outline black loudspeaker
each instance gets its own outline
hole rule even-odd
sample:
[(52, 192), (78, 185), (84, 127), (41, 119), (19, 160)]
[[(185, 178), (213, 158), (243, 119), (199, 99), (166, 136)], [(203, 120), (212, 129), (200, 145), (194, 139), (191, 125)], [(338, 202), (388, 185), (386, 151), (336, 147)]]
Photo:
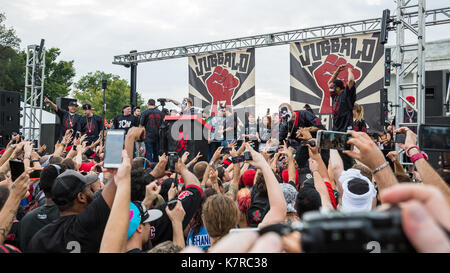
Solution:
[(391, 74), (391, 48), (386, 48), (385, 51), (385, 81), (384, 85), (386, 86), (390, 86)]
[(45, 144), (47, 148), (46, 149), (46, 153), (50, 154), (54, 152), (54, 146), (58, 138), (57, 124), (41, 124), (40, 143), (41, 146)]
[(383, 10), (383, 11), (381, 23), (381, 28), (379, 44), (383, 44), (387, 43), (388, 39), (389, 23), (391, 22), (390, 15), (390, 10), (388, 9)]
[(388, 90), (386, 89), (381, 89), (380, 92), (380, 120), (381, 124), (385, 124), (383, 123), (388, 115), (389, 108), (388, 110)]
[(0, 147), (5, 147), (10, 140), (11, 134), (14, 132), (19, 133), (20, 127), (20, 116), (21, 118), (20, 109), (21, 111), (20, 102), (20, 92), (0, 91), (0, 143)]

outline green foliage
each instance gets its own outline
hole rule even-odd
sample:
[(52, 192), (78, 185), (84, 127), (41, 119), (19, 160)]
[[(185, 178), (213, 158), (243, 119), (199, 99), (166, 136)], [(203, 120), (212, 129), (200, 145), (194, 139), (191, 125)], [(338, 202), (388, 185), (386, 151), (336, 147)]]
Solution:
[[(106, 119), (109, 120), (122, 113), (122, 107), (125, 105), (129, 105), (130, 99), (130, 87), (125, 79), (120, 79), (120, 76), (105, 73), (101, 71), (97, 71), (94, 73), (91, 72), (81, 78), (75, 85), (74, 96), (80, 104), (89, 104), (94, 108), (93, 112), (98, 115), (102, 116), (103, 107), (103, 100), (102, 79), (107, 79), (106, 102)], [(138, 105), (144, 104), (139, 93), (138, 96)], [(78, 110), (80, 114), (82, 114), (82, 110), (80, 106)]]
[(6, 17), (4, 13), (0, 12), (0, 45), (4, 47), (8, 47), (16, 50), (19, 49), (20, 43), (21, 42), (20, 38), (16, 36), (15, 30), (12, 28), (7, 28), (4, 24), (5, 19), (6, 21)]

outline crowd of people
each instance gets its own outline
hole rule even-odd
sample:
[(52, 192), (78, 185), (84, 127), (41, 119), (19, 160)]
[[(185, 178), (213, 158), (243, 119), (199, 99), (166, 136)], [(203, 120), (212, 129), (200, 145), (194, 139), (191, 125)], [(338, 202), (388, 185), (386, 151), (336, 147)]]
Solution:
[[(418, 148), (416, 133), (408, 127), (390, 127), (386, 131), (406, 134), (406, 142), (394, 144), (403, 149), (414, 167), (406, 170), (392, 149), (385, 155), (380, 148), (380, 141), (368, 135), (362, 107), (356, 104), (356, 91), (351, 71), (346, 85), (336, 78), (345, 66), (338, 69), (329, 82), (333, 106), (333, 131), (349, 132), (351, 150), (321, 149), (317, 144), (317, 131), (326, 129), (308, 105), (296, 111), (287, 103), (280, 105), (277, 113), (257, 119), (253, 114), (249, 114), (242, 136), (229, 139), (226, 133), (236, 128), (233, 113), (229, 107), (218, 107), (214, 113), (198, 113), (188, 97), (182, 103), (168, 100), (181, 107), (180, 111), (165, 113), (158, 109), (155, 100), (150, 99), (146, 111), (125, 105), (122, 114), (114, 119), (110, 128), (126, 130), (121, 166), (116, 169), (104, 168), (103, 163), (105, 148), (102, 134), (107, 134), (102, 119), (92, 113), (92, 106), (83, 104), (84, 117), (76, 113), (77, 104), (69, 105), (69, 111), (59, 108), (46, 98), (61, 119), (61, 136), (51, 153), (46, 152), (46, 146), (37, 147), (19, 135), (15, 136), (0, 155), (0, 252), (47, 253), (103, 253), (252, 252), (275, 252), (302, 253), (302, 231), (294, 230), (286, 234), (268, 232), (261, 235), (256, 231), (280, 224), (290, 226), (306, 221), (308, 213), (317, 212), (368, 213), (386, 209), (386, 205), (400, 206), (402, 225), (398, 227), (417, 252), (450, 252), (450, 183), (448, 170), (435, 170), (427, 161), (427, 156)], [(209, 155), (190, 155), (186, 151), (176, 160), (174, 168), (169, 168), (169, 155), (160, 149), (160, 131), (166, 114), (172, 115), (185, 114), (202, 116), (212, 127), (208, 141)], [(12, 177), (13, 167), (21, 163), (24, 169), (16, 177)], [(32, 175), (37, 171), (41, 172), (38, 178)]]

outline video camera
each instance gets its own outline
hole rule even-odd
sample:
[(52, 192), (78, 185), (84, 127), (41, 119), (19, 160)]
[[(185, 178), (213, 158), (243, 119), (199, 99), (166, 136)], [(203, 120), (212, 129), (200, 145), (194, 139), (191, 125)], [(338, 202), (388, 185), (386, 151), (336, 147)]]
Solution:
[(366, 253), (393, 253), (398, 252), (415, 253), (416, 251), (412, 246), (403, 231), (401, 217), (401, 211), (398, 206), (394, 206), (384, 211), (378, 211), (347, 213), (332, 211), (324, 213), (315, 211), (305, 213), (302, 222), (298, 222), (291, 225), (279, 224), (272, 225), (259, 230), (260, 235), (272, 231), (278, 233), (281, 237), (295, 231), (301, 232), (301, 242), (302, 250), (307, 253), (359, 252)]
[(156, 100), (160, 103), (160, 105), (164, 107), (167, 101), (165, 98), (160, 98)]

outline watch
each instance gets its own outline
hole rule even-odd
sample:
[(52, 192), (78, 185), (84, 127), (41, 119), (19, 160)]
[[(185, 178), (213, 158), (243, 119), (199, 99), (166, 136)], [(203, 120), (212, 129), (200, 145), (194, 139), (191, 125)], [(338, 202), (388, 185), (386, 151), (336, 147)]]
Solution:
[(428, 160), (428, 157), (426, 153), (417, 153), (419, 154), (412, 155), (410, 158), (411, 162), (413, 163), (418, 160), (422, 158), (425, 158), (423, 159)]

